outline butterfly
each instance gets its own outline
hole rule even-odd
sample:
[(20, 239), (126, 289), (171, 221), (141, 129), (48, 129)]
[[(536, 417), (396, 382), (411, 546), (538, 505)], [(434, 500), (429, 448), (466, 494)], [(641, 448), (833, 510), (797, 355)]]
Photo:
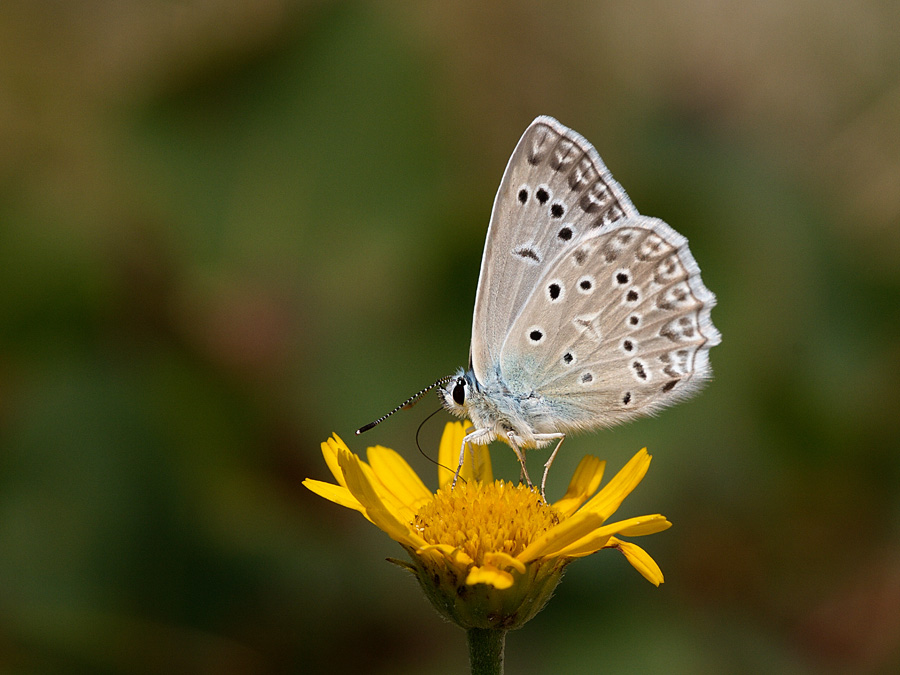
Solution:
[[(498, 439), (511, 446), (521, 465), (523, 479), (532, 486), (525, 464), (525, 449), (558, 443), (547, 461), (541, 483), (542, 495), (550, 466), (568, 433), (606, 427), (657, 411), (694, 394), (711, 375), (708, 351), (722, 340), (709, 315), (717, 299), (703, 283), (686, 239), (660, 219), (640, 215), (588, 140), (550, 117), (540, 116), (527, 127), (508, 163), (493, 205), (477, 289), (468, 367), (427, 387), (396, 409), (407, 407), (434, 387), (445, 409), (472, 422), (460, 448), (460, 467), (467, 443), (486, 445)], [(395, 411), (356, 432), (361, 434)]]

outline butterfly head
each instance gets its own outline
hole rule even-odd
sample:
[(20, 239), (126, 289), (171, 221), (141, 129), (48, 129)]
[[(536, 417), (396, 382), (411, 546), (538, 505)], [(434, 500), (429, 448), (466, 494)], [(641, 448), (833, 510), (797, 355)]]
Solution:
[(437, 389), (438, 395), (445, 409), (459, 417), (464, 417), (468, 414), (470, 397), (476, 389), (477, 382), (472, 371), (459, 370), (454, 376), (447, 379), (445, 383)]

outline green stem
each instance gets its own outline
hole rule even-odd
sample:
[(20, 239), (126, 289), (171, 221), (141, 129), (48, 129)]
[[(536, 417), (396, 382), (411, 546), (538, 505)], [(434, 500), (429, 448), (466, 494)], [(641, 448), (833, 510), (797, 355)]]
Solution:
[(506, 630), (496, 629), (471, 628), (467, 630), (467, 637), (472, 675), (503, 675), (503, 667)]

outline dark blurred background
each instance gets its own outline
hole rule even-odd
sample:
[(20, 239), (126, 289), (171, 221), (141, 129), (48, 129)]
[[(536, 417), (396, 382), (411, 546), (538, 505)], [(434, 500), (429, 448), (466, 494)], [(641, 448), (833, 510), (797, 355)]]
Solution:
[[(667, 574), (656, 590), (611, 551), (575, 562), (546, 610), (508, 641), (508, 673), (894, 673), (900, 666), (900, 91), (900, 3), (829, 0), (652, 3), (572, 2), (304, 2), (284, 0), (84, 1), (18, 0), (0, 6), (0, 671), (7, 673), (460, 673), (468, 669), (463, 632), (437, 618), (408, 574), (383, 560), (403, 550), (360, 517), (304, 490), (303, 477), (329, 478), (318, 444), (335, 430), (359, 453), (376, 442), (400, 450), (434, 487), (436, 471), (415, 449), (415, 428), (438, 404), (434, 397), (358, 439), (351, 432), (467, 360), (474, 293), (491, 203), (510, 152), (535, 115), (550, 114), (590, 139), (641, 212), (662, 218), (686, 235), (720, 306), (712, 313), (724, 342), (711, 353), (716, 378), (701, 395), (654, 418), (568, 441), (551, 475), (550, 496), (559, 496), (582, 454), (608, 458), (610, 475), (644, 445), (655, 455), (650, 473), (618, 515), (664, 512), (675, 527), (641, 541)], [(499, 444), (493, 454), (498, 476), (517, 477), (512, 453)], [(446, 414), (425, 424), (422, 445), (433, 454)]]

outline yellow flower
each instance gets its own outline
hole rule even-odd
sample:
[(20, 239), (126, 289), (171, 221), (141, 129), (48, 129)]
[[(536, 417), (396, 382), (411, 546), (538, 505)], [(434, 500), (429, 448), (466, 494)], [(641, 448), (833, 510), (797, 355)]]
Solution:
[(563, 497), (551, 505), (533, 488), (493, 479), (487, 446), (469, 446), (457, 486), (451, 487), (456, 454), (465, 434), (465, 423), (448, 423), (440, 443), (438, 479), (440, 488), (433, 494), (397, 452), (381, 446), (368, 448), (368, 464), (352, 453), (336, 434), (322, 444), (323, 455), (338, 484), (306, 479), (303, 484), (318, 495), (359, 512), (408, 550), (412, 563), (394, 561), (413, 572), (428, 597), (441, 614), (465, 628), (513, 628), (521, 626), (543, 607), (570, 561), (605, 548), (616, 548), (648, 580), (657, 586), (664, 581), (659, 567), (642, 548), (618, 537), (648, 535), (672, 526), (661, 514), (641, 516), (613, 523), (606, 522), (645, 475), (652, 457), (642, 449), (598, 492), (606, 463), (588, 454), (580, 462)]

